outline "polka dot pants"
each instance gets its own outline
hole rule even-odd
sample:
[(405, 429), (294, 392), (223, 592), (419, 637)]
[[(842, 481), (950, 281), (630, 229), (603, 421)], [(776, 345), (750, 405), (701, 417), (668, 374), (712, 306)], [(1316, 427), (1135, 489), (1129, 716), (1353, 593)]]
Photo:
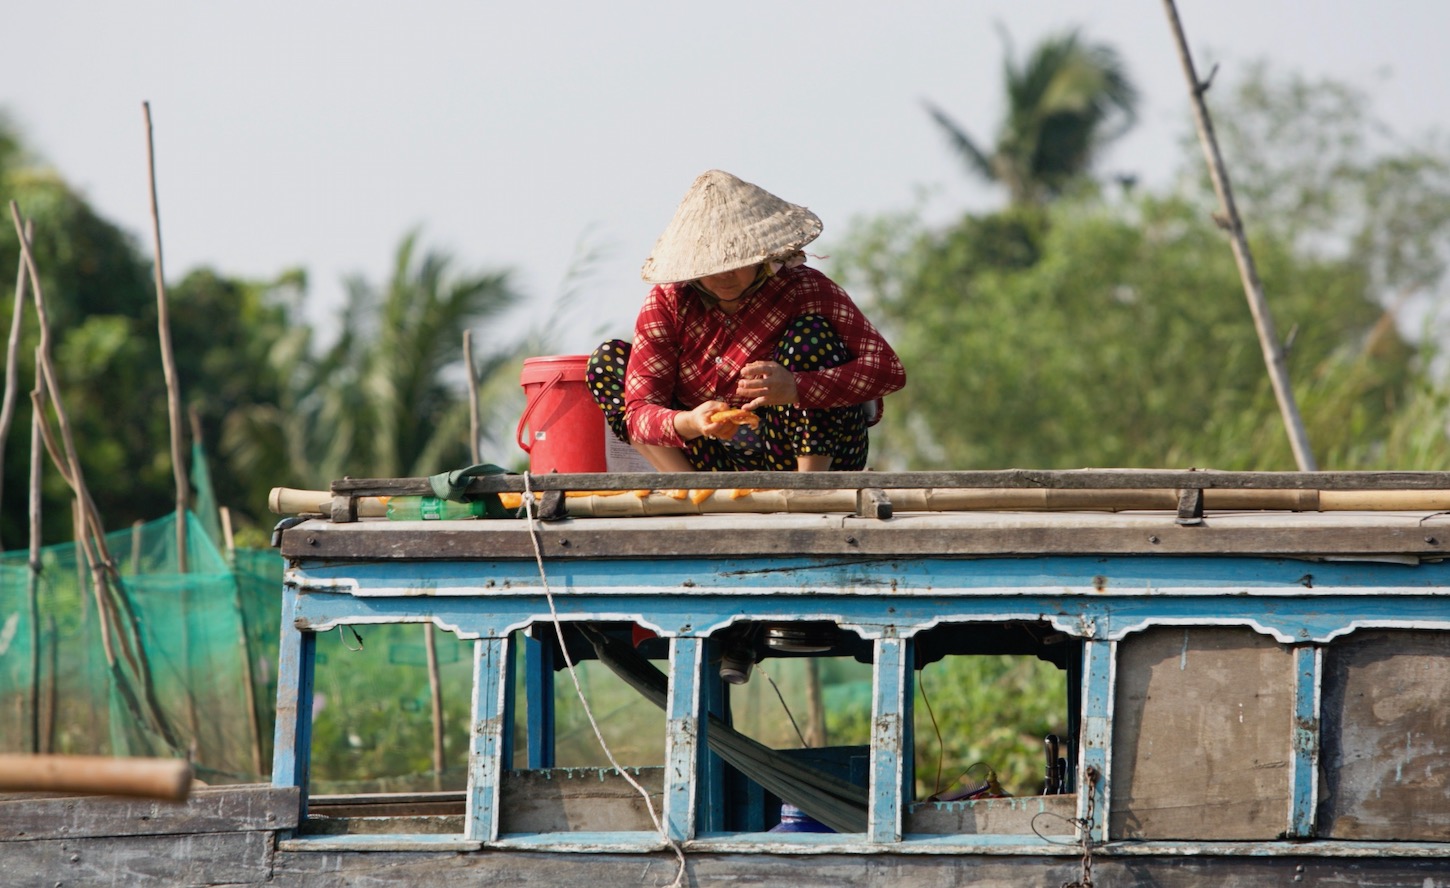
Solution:
[[(730, 441), (702, 437), (685, 442), (684, 452), (691, 465), (698, 471), (795, 471), (798, 455), (819, 454), (832, 456), (831, 470), (858, 471), (865, 468), (869, 442), (867, 434), (868, 404), (836, 408), (806, 408), (790, 405), (761, 407), (755, 411), (761, 420), (758, 430), (742, 427)], [(828, 321), (814, 314), (795, 319), (776, 347), (773, 359), (792, 372), (827, 369), (851, 360), (851, 354)], [(592, 395), (600, 406), (612, 431), (623, 441), (628, 441), (624, 409), (624, 382), (631, 346), (622, 340), (611, 340), (598, 347), (587, 362), (586, 380)], [(675, 409), (687, 409), (677, 403)]]

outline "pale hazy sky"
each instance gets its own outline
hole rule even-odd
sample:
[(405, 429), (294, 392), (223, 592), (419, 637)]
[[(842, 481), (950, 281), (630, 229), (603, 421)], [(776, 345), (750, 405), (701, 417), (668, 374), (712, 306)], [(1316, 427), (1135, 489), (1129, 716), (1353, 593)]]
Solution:
[[(1162, 0), (936, 0), (692, 3), (417, 0), (409, 2), (54, 0), (10, 4), (0, 17), (0, 103), (33, 149), (151, 252), (142, 101), (152, 103), (167, 278), (204, 264), (237, 276), (268, 277), (297, 264), (310, 271), (313, 319), (324, 325), (341, 300), (345, 273), (381, 279), (404, 232), (421, 225), (424, 245), (449, 250), (463, 269), (512, 269), (530, 308), (510, 323), (519, 330), (533, 319), (556, 330), (558, 352), (585, 351), (603, 334), (625, 335), (645, 290), (637, 270), (695, 174), (722, 168), (816, 211), (826, 223), (815, 250), (827, 254), (853, 218), (925, 205), (928, 217), (993, 206), (1001, 196), (969, 180), (922, 107), (929, 98), (987, 142), (1000, 112), (1001, 23), (1022, 55), (1037, 39), (1070, 26), (1119, 49), (1143, 92), (1140, 126), (1108, 154), (1101, 168), (1162, 184), (1181, 156), (1176, 142), (1189, 126), (1187, 95)], [(1226, 79), (1260, 58), (1283, 70), (1346, 81), (1369, 92), (1376, 112), (1401, 136), (1450, 131), (1449, 0), (1179, 0), (1179, 10), (1201, 72), (1217, 60)], [(583, 301), (565, 320), (548, 318), (572, 259), (588, 248), (599, 254), (582, 285)]]

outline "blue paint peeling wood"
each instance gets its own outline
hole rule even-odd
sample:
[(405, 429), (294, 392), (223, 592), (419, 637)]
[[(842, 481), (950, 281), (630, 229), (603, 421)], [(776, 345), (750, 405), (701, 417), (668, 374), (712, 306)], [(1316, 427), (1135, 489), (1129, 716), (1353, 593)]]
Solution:
[[(762, 559), (672, 557), (549, 561), (549, 584), (554, 591), (573, 594), (628, 595), (640, 588), (654, 588), (692, 596), (726, 592), (785, 599), (822, 590), (863, 597), (985, 593), (1012, 594), (1028, 591), (1093, 598), (1108, 595), (1267, 594), (1321, 598), (1341, 592), (1432, 591), (1450, 586), (1450, 562), (1428, 562), (1417, 565), (1352, 562), (1325, 562), (1259, 557), (1060, 556), (1031, 558), (810, 558), (773, 556)], [(379, 561), (312, 564), (289, 572), (289, 580), (312, 592), (428, 598), (458, 596), (500, 599), (541, 594), (541, 582), (534, 561)], [(394, 580), (385, 588), (367, 580), (391, 572)]]
[[(1363, 627), (1450, 630), (1450, 562), (1410, 565), (1213, 556), (1149, 556), (1013, 558), (766, 558), (604, 558), (549, 561), (549, 581), (564, 621), (635, 621), (656, 629), (671, 642), (663, 819), (668, 836), (692, 848), (800, 853), (800, 848), (947, 854), (986, 849), (996, 853), (1077, 853), (1028, 835), (901, 836), (903, 807), (911, 795), (912, 637), (927, 629), (951, 622), (1045, 621), (1084, 641), (1080, 680), (1081, 702), (1076, 767), (1077, 817), (1089, 819), (1094, 842), (1103, 842), (1110, 819), (1117, 641), (1150, 626), (1247, 626), (1295, 648), (1294, 725), (1286, 837), (1311, 838), (1318, 795), (1322, 645)], [(723, 770), (712, 765), (702, 733), (713, 680), (707, 671), (707, 636), (740, 620), (829, 620), (875, 643), (868, 833), (864, 836), (780, 837), (762, 833), (715, 837)], [(550, 613), (533, 561), (382, 561), (299, 563), (288, 571), (283, 606), (274, 785), (301, 786), (304, 814), (309, 761), (314, 633), (345, 623), (425, 622), (476, 639), (474, 721), (470, 739), (468, 809), (464, 837), (450, 837), (455, 844), (588, 852), (662, 846), (658, 836), (624, 833), (499, 837), (501, 771), (512, 762), (512, 633)], [(1359, 854), (1360, 846), (1317, 841), (1279, 844), (1135, 843), (1101, 845), (1098, 854), (1137, 854), (1170, 847), (1183, 854)], [(531, 702), (552, 696), (552, 670), (529, 643), (529, 765), (552, 763), (552, 716)], [(396, 836), (329, 840), (339, 845), (451, 847), (446, 840)], [(1445, 852), (1447, 844), (1382, 842), (1364, 846), (1398, 856)]]
[(315, 659), (315, 633), (298, 631), (293, 622), (299, 595), (294, 588), (286, 587), (283, 594), (279, 643), (279, 659), (272, 781), (274, 786), (299, 786), (299, 823), (306, 819), (310, 778), (310, 758)]
[(683, 637), (672, 640), (670, 659), (671, 665), (667, 704), (666, 766), (664, 788), (664, 819), (668, 836), (678, 842), (694, 837), (695, 831), (694, 811), (702, 746), (700, 708), (700, 685), (704, 644), (697, 638)]
[(1290, 777), (1291, 803), (1287, 837), (1306, 838), (1313, 835), (1318, 792), (1318, 764), (1321, 739), (1320, 728), (1320, 691), (1322, 676), (1322, 649), (1316, 646), (1301, 646), (1294, 649), (1294, 663), (1296, 682), (1294, 690), (1294, 717), (1292, 751), (1293, 757)]
[[(1360, 627), (1450, 629), (1450, 612), (1444, 592), (1432, 593), (1415, 588), (1383, 588), (1378, 591), (1339, 592), (1330, 598), (1209, 594), (1161, 597), (1123, 592), (1087, 600), (1020, 590), (1014, 594), (868, 598), (823, 593), (799, 597), (784, 595), (771, 601), (731, 594), (677, 594), (672, 590), (639, 586), (632, 595), (574, 594), (559, 606), (562, 620), (638, 621), (643, 614), (666, 635), (703, 635), (742, 619), (769, 621), (831, 619), (869, 639), (879, 638), (889, 626), (904, 636), (950, 620), (1047, 620), (1071, 635), (1087, 635), (1086, 625), (1097, 625), (1104, 637), (1116, 639), (1151, 625), (1245, 625), (1285, 643), (1325, 642)], [(300, 596), (297, 611), (309, 630), (324, 631), (342, 623), (431, 621), (464, 637), (501, 637), (549, 614), (543, 595), (503, 599), (450, 597), (434, 599), (362, 597), (333, 593), (313, 593)], [(360, 584), (375, 581), (359, 573)], [(390, 573), (402, 566), (388, 565)]]
[(868, 839), (875, 843), (895, 843), (902, 839), (902, 799), (903, 777), (902, 754), (903, 725), (907, 716), (906, 643), (902, 638), (888, 637), (875, 641), (875, 659), (870, 767), (871, 771), (868, 820)]
[[(1094, 841), (1102, 841), (1105, 836), (1111, 797), (1111, 743), (1112, 707), (1115, 694), (1115, 643), (1101, 640), (1089, 640), (1084, 643), (1085, 681), (1083, 696), (1082, 737), (1078, 768), (1078, 819), (1088, 821), (1088, 829)], [(1096, 781), (1089, 779), (1090, 769), (1099, 775)]]
[(478, 841), (492, 841), (499, 836), (500, 803), (503, 771), (502, 755), (505, 745), (504, 733), (512, 726), (505, 723), (506, 699), (512, 639), (506, 637), (476, 641), (473, 677), (473, 702), (469, 744), (469, 784), (465, 814), (465, 838)]

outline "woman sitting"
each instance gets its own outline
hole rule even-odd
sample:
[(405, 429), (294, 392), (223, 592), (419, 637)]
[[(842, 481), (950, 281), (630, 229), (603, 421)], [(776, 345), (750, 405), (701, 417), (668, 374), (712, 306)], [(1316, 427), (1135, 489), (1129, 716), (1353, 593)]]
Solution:
[[(880, 420), (881, 398), (905, 385), (905, 372), (895, 352), (839, 286), (806, 264), (802, 248), (819, 236), (823, 225), (815, 214), (719, 170), (697, 177), (643, 266), (642, 279), (654, 285), (639, 312), (632, 346), (618, 339), (604, 343), (591, 355), (586, 376), (614, 434), (633, 445), (659, 471), (802, 470), (862, 470), (866, 465), (869, 426)], [(741, 408), (755, 415), (725, 414), (729, 408)]]

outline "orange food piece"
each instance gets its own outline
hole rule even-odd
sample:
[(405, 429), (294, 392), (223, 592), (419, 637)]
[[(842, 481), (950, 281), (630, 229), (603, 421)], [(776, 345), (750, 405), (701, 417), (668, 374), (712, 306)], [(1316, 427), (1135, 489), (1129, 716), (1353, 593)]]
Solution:
[(741, 408), (733, 408), (713, 413), (709, 419), (713, 422), (726, 422), (738, 425), (745, 425), (753, 429), (759, 428), (759, 417), (752, 412)]

